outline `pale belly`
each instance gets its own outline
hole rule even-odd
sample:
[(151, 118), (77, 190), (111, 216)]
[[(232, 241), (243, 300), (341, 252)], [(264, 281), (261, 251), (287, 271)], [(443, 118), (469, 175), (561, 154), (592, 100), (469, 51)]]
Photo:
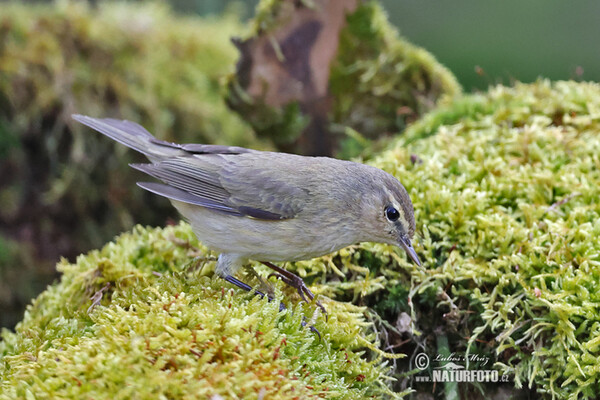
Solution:
[(302, 221), (295, 219), (276, 221), (259, 220), (246, 217), (239, 217), (217, 212), (201, 207), (175, 201), (171, 202), (189, 222), (199, 240), (208, 247), (220, 253), (228, 253), (237, 254), (249, 259), (278, 262), (285, 261), (295, 261), (309, 259), (325, 255), (357, 242), (356, 237), (351, 230), (344, 226), (327, 224), (322, 220), (316, 221)]

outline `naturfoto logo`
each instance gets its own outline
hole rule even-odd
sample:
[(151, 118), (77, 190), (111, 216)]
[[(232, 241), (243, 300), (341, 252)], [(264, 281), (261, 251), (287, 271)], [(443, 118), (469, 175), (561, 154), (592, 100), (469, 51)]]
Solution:
[[(454, 353), (447, 355), (442, 355), (438, 354), (432, 361), (441, 365), (431, 368), (431, 376), (419, 375), (415, 377), (417, 382), (507, 382), (509, 377), (506, 375), (500, 375), (498, 370), (476, 369), (466, 369), (464, 363), (468, 365), (467, 361), (477, 363), (481, 368), (489, 364), (489, 357), (485, 356), (472, 354), (467, 357)], [(424, 353), (419, 353), (415, 358), (415, 365), (419, 370), (424, 371), (428, 369), (430, 365), (430, 359), (428, 355)]]

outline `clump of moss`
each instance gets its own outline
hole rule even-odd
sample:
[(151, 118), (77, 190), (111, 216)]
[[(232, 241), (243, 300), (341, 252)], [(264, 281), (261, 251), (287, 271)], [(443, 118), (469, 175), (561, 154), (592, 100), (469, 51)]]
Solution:
[[(86, 2), (60, 2), (38, 5), (3, 2), (0, 23), (0, 235), (24, 247), (16, 255), (30, 253), (29, 258), (16, 256), (9, 260), (0, 260), (0, 268), (20, 270), (32, 259), (38, 269), (48, 276), (60, 256), (71, 257), (106, 243), (115, 233), (131, 228), (136, 221), (160, 226), (177, 215), (166, 201), (143, 193), (135, 187), (136, 175), (131, 173), (127, 164), (141, 160), (121, 146), (75, 123), (70, 117), (73, 112), (102, 117), (126, 118), (138, 122), (161, 138), (181, 142), (224, 143), (263, 148), (269, 144), (258, 140), (247, 125), (228, 109), (221, 97), (221, 79), (234, 64), (236, 52), (229, 37), (243, 28), (236, 15), (207, 18), (176, 16), (167, 7), (156, 2), (134, 3), (101, 2), (94, 8)], [(9, 299), (3, 306), (16, 303)], [(18, 287), (13, 281), (8, 287)]]
[[(74, 265), (62, 260), (58, 267), (63, 274), (60, 283), (49, 287), (28, 309), (24, 318), (13, 333), (3, 330), (0, 345), (0, 398), (50, 397), (75, 398), (85, 397), (119, 399), (135, 397), (202, 398), (222, 397), (279, 399), (328, 398), (360, 399), (385, 392), (386, 368), (380, 359), (366, 360), (365, 345), (374, 338), (368, 331), (361, 308), (331, 301), (326, 303), (330, 319), (326, 323), (320, 312), (290, 296), (284, 297), (289, 309), (279, 312), (279, 304), (243, 292), (215, 277), (208, 277), (212, 262), (189, 263), (197, 255), (206, 256), (206, 250), (198, 244), (188, 224), (183, 224), (162, 229), (146, 229), (138, 227), (97, 251), (79, 257)], [(321, 339), (307, 327), (302, 326), (304, 317), (320, 331)], [(275, 283), (277, 298), (281, 298), (281, 283)]]
[[(405, 185), (414, 203), (418, 232), (414, 243), (423, 263), (422, 269), (406, 261), (402, 253), (387, 246), (369, 244), (345, 250), (323, 261), (300, 264), (297, 268), (311, 276), (327, 276), (331, 281), (320, 286), (323, 293), (376, 309), (382, 321), (382, 337), (394, 348), (409, 355), (425, 351), (432, 359), (445, 351), (491, 358), (485, 367), (471, 361), (468, 368), (496, 369), (515, 387), (531, 388), (544, 398), (597, 398), (600, 373), (598, 369), (600, 321), (600, 242), (600, 203), (597, 190), (600, 185), (600, 84), (540, 81), (533, 84), (517, 84), (513, 87), (496, 86), (485, 93), (469, 95), (424, 117), (405, 132), (390, 149), (381, 153), (372, 163), (394, 174)], [(460, 393), (494, 388), (461, 384)], [(414, 364), (396, 364), (398, 375), (414, 368)], [(426, 386), (404, 378), (405, 384), (431, 391), (431, 383)]]

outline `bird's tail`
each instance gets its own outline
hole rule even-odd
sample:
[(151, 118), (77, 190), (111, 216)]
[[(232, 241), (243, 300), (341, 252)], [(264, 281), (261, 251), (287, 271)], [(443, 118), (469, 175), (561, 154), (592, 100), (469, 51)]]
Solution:
[(81, 123), (100, 132), (112, 139), (145, 155), (152, 161), (156, 161), (168, 157), (176, 156), (180, 154), (184, 153), (178, 145), (158, 140), (144, 128), (138, 124), (127, 120), (105, 119), (99, 119), (77, 114), (73, 114), (72, 118)]

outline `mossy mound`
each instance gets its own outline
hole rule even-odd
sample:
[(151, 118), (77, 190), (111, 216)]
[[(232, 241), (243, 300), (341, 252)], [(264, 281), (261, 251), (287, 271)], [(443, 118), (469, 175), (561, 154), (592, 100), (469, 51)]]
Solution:
[[(211, 269), (210, 262), (202, 262), (203, 268), (199, 269), (189, 262), (194, 256), (206, 253), (199, 246), (188, 224), (181, 224), (163, 229), (146, 229), (138, 227), (97, 251), (79, 257), (75, 265), (62, 261), (58, 267), (63, 274), (61, 282), (48, 288), (30, 307), (13, 334), (4, 329), (0, 346), (0, 398), (102, 398), (109, 399), (154, 398), (243, 398), (285, 399), (322, 398), (362, 399), (385, 391), (386, 368), (379, 359), (368, 361), (364, 358), (365, 345), (373, 338), (367, 334), (362, 309), (348, 304), (328, 302), (329, 319), (327, 323), (318, 311), (313, 315), (314, 308), (300, 303), (280, 313), (279, 305), (242, 292), (219, 279), (207, 277), (202, 271)], [(302, 324), (306, 312), (307, 321), (318, 329), (322, 339)], [(289, 307), (299, 298), (286, 295)]]
[[(125, 369), (123, 360), (115, 366), (122, 374), (108, 375), (118, 379), (140, 365), (155, 370), (157, 382), (185, 367), (187, 371), (212, 371), (192, 360), (195, 354), (211, 354), (217, 344), (224, 349), (209, 367), (221, 372), (219, 364), (247, 357), (234, 343), (250, 339), (247, 352), (262, 356), (261, 371), (270, 371), (278, 345), (283, 381), (306, 393), (343, 398), (366, 395), (388, 397), (382, 386), (386, 372), (379, 360), (368, 363), (360, 354), (368, 346), (358, 333), (366, 334), (365, 314), (379, 334), (380, 349), (409, 355), (392, 363), (394, 381), (387, 380), (395, 392), (408, 388), (451, 397), (488, 396), (501, 385), (497, 383), (421, 384), (411, 377), (431, 374), (433, 369), (444, 365), (434, 360), (437, 355), (477, 356), (461, 364), (469, 369), (495, 370), (509, 382), (502, 387), (528, 388), (542, 398), (597, 398), (599, 377), (600, 281), (600, 203), (596, 189), (600, 186), (600, 84), (542, 81), (532, 84), (490, 88), (489, 93), (469, 95), (424, 117), (371, 163), (394, 174), (404, 183), (414, 202), (418, 230), (415, 246), (423, 262), (422, 268), (408, 262), (400, 250), (387, 245), (367, 244), (351, 247), (329, 256), (288, 266), (306, 278), (315, 292), (337, 300), (325, 302), (331, 320), (312, 315), (314, 307), (296, 303), (292, 313), (278, 313), (277, 306), (235, 290), (221, 289), (222, 284), (197, 272), (184, 273), (181, 266), (200, 253), (187, 225), (121, 236), (119, 243), (79, 259), (77, 265), (62, 264), (64, 280), (44, 293), (34, 304), (14, 335), (4, 331), (0, 365), (5, 394), (47, 389), (38, 376), (65, 368), (69, 380), (53, 379), (59, 390), (76, 391), (104, 381), (78, 359), (82, 341), (97, 340), (98, 347), (87, 344), (82, 359), (97, 360), (104, 369), (111, 359), (99, 347), (129, 358), (127, 348), (140, 361)], [(206, 331), (206, 349), (194, 347), (192, 330), (199, 322)], [(303, 312), (323, 335), (322, 343), (307, 329), (300, 329)], [(414, 356), (424, 351), (432, 361), (426, 370), (415, 369)], [(100, 304), (88, 314), (89, 297), (107, 287)], [(259, 343), (250, 332), (250, 325), (271, 339)], [(142, 334), (132, 340), (123, 327), (129, 325)], [(296, 296), (288, 290), (282, 298), (278, 283), (276, 296), (289, 302)], [(302, 368), (310, 370), (314, 380), (308, 383)], [(244, 387), (241, 379), (226, 390)], [(156, 312), (158, 324), (146, 317)], [(251, 372), (259, 382), (263, 373)], [(109, 344), (114, 336), (119, 346)]]
[[(0, 248), (15, 248), (0, 258), (0, 279), (14, 276), (10, 269), (21, 270), (33, 260), (37, 270), (45, 271), (38, 277), (44, 286), (59, 256), (74, 257), (84, 251), (101, 246), (118, 232), (131, 228), (136, 221), (163, 226), (168, 216), (176, 218), (176, 214), (167, 202), (139, 191), (135, 186), (136, 175), (131, 173), (128, 163), (142, 160), (121, 146), (75, 123), (69, 116), (73, 113), (130, 119), (140, 123), (161, 138), (181, 142), (222, 143), (264, 148), (266, 144), (256, 139), (250, 128), (227, 108), (221, 96), (220, 80), (234, 64), (236, 53), (229, 37), (243, 28), (234, 14), (211, 18), (174, 16), (167, 7), (158, 3), (127, 3), (101, 2), (94, 8), (86, 2), (61, 2), (39, 5), (2, 2), (0, 18)], [(0, 298), (0, 307), (16, 307), (16, 316), (3, 312), (0, 323), (12, 325), (22, 313), (21, 294), (13, 293)], [(20, 285), (13, 281), (6, 284), (11, 289)], [(35, 270), (28, 275), (34, 281)]]
[[(392, 345), (409, 341), (397, 350), (412, 355), (425, 349), (432, 361), (437, 354), (479, 355), (491, 358), (485, 367), (479, 362), (471, 362), (468, 368), (489, 369), (491, 365), (518, 387), (529, 387), (545, 398), (597, 398), (600, 379), (598, 360), (600, 356), (600, 197), (600, 84), (541, 81), (533, 84), (518, 84), (514, 87), (493, 87), (487, 93), (470, 95), (430, 114), (407, 130), (392, 148), (380, 154), (372, 163), (392, 173), (402, 181), (414, 202), (418, 233), (414, 244), (423, 262), (423, 268), (419, 268), (394, 255), (386, 245), (365, 245), (346, 256), (338, 257), (343, 278), (337, 284), (327, 283), (322, 292), (349, 300), (363, 294), (358, 304), (373, 307), (386, 321), (383, 337)], [(461, 383), (461, 395), (476, 388)], [(431, 390), (431, 384), (421, 386), (413, 381), (410, 386)], [(408, 371), (410, 365), (398, 365), (397, 373)], [(357, 266), (368, 267), (361, 275)], [(443, 365), (431, 362), (430, 368)]]

